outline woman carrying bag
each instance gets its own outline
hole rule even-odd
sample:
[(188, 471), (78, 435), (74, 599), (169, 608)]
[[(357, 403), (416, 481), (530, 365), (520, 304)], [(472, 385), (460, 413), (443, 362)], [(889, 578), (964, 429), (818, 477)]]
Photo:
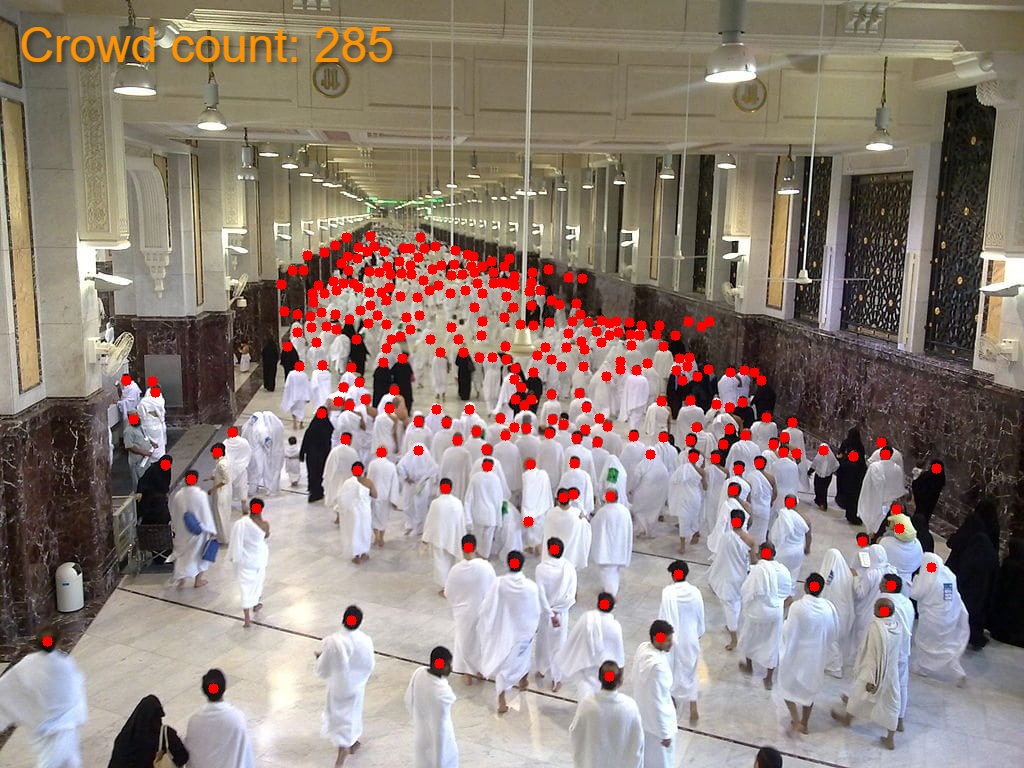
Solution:
[(108, 768), (179, 768), (188, 762), (189, 754), (174, 728), (162, 723), (164, 711), (158, 697), (148, 694), (138, 704), (116, 738)]

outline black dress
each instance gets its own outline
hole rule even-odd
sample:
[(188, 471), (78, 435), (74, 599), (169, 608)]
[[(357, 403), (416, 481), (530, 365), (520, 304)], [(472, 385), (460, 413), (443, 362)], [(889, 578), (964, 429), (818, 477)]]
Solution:
[(752, 404), (755, 409), (758, 418), (765, 413), (773, 414), (775, 410), (777, 397), (775, 391), (767, 381), (764, 385), (759, 385), (752, 398)]
[(403, 399), (409, 412), (412, 413), (413, 401), (413, 384), (412, 386), (413, 372), (411, 365), (407, 362), (397, 362), (391, 368), (392, 382), (398, 386), (399, 392)]
[[(165, 713), (158, 698), (152, 695), (147, 695), (139, 703), (115, 739), (112, 755), (107, 768), (152, 768), (160, 742), (162, 719)], [(174, 729), (168, 725), (166, 729), (167, 737), (167, 747), (176, 766), (183, 766), (189, 761), (189, 752)]]
[(964, 521), (960, 527), (947, 541), (951, 553), (946, 561), (947, 566), (957, 575), (957, 586), (969, 616), (971, 645), (977, 647), (985, 645), (984, 629), (988, 621), (988, 609), (997, 572), (999, 568), (998, 551), (999, 530), (994, 505), (990, 508), (983, 502)]
[[(367, 356), (367, 349), (359, 334), (353, 334), (349, 357), (349, 361), (355, 364), (356, 371), (360, 376), (364, 375)], [(358, 336), (358, 342), (356, 339)]]
[(280, 356), (277, 344), (272, 340), (268, 340), (262, 349), (261, 358), (264, 389), (271, 392), (275, 391), (276, 381), (276, 368), (278, 364)]
[[(927, 462), (925, 468), (913, 482), (911, 486), (916, 512), (923, 515), (926, 519), (930, 520), (936, 508), (940, 495), (945, 483), (944, 467), (940, 461), (931, 460)], [(938, 474), (932, 471), (932, 464), (938, 464), (939, 468)]]
[(384, 396), (388, 394), (392, 381), (391, 371), (385, 366), (379, 366), (374, 370), (373, 380), (372, 407), (377, 408), (380, 401)]
[(136, 490), (143, 497), (136, 503), (136, 511), (138, 522), (144, 525), (168, 525), (170, 521), (168, 498), (171, 482), (171, 469), (165, 470), (161, 469), (160, 464), (164, 459), (170, 459), (170, 455), (164, 455), (161, 459), (150, 465), (139, 479)]
[(1009, 541), (1009, 551), (997, 573), (989, 614), (988, 627), (993, 638), (1001, 642), (1024, 647), (1024, 539), (1015, 538)]
[(471, 394), (472, 375), (475, 366), (468, 354), (465, 356), (460, 356), (456, 357), (457, 377), (458, 397), (464, 401), (469, 401)]
[(299, 458), (306, 463), (308, 479), (308, 502), (313, 503), (324, 498), (323, 479), (323, 473), (327, 458), (331, 448), (331, 440), (333, 432), (333, 426), (329, 418), (316, 416), (311, 422), (304, 434), (301, 444)]
[[(857, 512), (860, 493), (867, 467), (864, 447), (858, 429), (852, 428), (840, 445), (836, 455), (840, 465), (836, 473), (836, 505), (845, 510), (847, 521), (854, 522), (857, 518)], [(852, 460), (851, 454), (856, 454), (856, 460)]]

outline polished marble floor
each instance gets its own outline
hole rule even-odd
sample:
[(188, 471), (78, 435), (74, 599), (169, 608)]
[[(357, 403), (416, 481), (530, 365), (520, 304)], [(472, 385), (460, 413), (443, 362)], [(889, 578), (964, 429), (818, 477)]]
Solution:
[[(228, 680), (227, 698), (248, 715), (260, 768), (292, 768), (333, 765), (333, 747), (319, 735), (324, 688), (313, 672), (313, 654), (320, 638), (338, 628), (345, 605), (360, 604), (377, 651), (377, 666), (366, 695), (364, 749), (346, 763), (356, 768), (411, 765), (413, 731), (402, 700), (409, 677), (435, 644), (452, 643), (451, 615), (433, 583), (431, 562), (418, 543), (401, 535), (401, 520), (392, 520), (385, 549), (373, 551), (369, 562), (357, 567), (341, 555), (339, 535), (326, 508), (307, 504), (301, 485), (269, 500), (266, 517), (272, 528), (270, 570), (259, 625), (243, 630), (231, 565), (223, 561), (212, 567), (206, 588), (169, 589), (165, 576), (149, 575), (125, 579), (75, 648), (74, 655), (87, 677), (90, 719), (82, 731), (83, 766), (106, 766), (114, 737), (139, 699), (150, 692), (161, 697), (170, 724), (183, 729), (189, 715), (202, 703), (198, 679), (210, 666), (224, 669)], [(786, 755), (786, 767), (822, 766), (936, 768), (955, 765), (1024, 765), (1024, 651), (992, 642), (982, 653), (968, 653), (963, 662), (971, 681), (966, 689), (912, 676), (906, 733), (898, 734), (895, 755), (877, 746), (878, 728), (857, 724), (845, 730), (827, 716), (848, 683), (831, 679), (810, 721), (811, 735), (787, 735), (783, 704), (737, 669), (735, 654), (725, 652), (724, 616), (716, 599), (705, 589), (708, 631), (703, 640), (701, 719), (694, 728), (681, 718), (676, 757), (678, 766), (750, 766), (757, 746), (771, 743)], [(573, 698), (534, 689), (512, 700), (510, 713), (498, 718), (493, 709), (493, 685), (468, 687), (454, 679), (454, 720), (464, 767), (567, 766), (573, 764), (567, 729), (576, 707)], [(624, 628), (628, 657), (643, 639), (656, 611), (677, 540), (667, 523), (657, 539), (638, 541), (632, 567), (624, 577), (616, 615)], [(814, 549), (803, 572), (817, 567), (826, 548), (837, 545), (848, 556), (856, 547), (852, 531), (835, 509), (825, 514), (806, 506), (814, 528)], [(17, 731), (0, 754), (1, 768), (30, 768), (25, 734)], [(580, 610), (587, 609), (599, 590), (595, 567), (580, 574)], [(694, 583), (706, 587), (707, 550), (700, 544), (688, 552)], [(238, 422), (254, 410), (276, 409), (282, 392), (258, 393)]]

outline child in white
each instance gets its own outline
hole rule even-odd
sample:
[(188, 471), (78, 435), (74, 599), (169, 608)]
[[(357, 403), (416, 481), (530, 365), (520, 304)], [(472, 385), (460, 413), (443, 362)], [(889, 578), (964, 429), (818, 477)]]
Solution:
[(301, 474), (301, 463), (299, 458), (300, 448), (295, 437), (293, 436), (288, 438), (288, 443), (285, 449), (285, 467), (292, 487), (298, 486)]

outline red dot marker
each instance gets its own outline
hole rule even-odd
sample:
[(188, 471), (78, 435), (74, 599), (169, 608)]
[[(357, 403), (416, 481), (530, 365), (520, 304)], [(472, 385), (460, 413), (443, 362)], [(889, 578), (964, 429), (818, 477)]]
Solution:
[(444, 660), (439, 658), (434, 660), (433, 665), (436, 669), (443, 669), (445, 665)]
[(516, 558), (512, 558), (509, 562), (510, 567), (513, 569), (517, 569), (519, 568), (521, 564), (519, 560)]
[(616, 675), (612, 672), (609, 671), (604, 673), (604, 680), (609, 683), (614, 681)]
[(214, 695), (218, 694), (220, 690), (219, 685), (215, 683), (211, 683), (208, 687), (209, 694)]
[(931, 562), (927, 564), (926, 568), (929, 573), (935, 573), (937, 569), (937, 567), (936, 563), (932, 562)]
[(654, 638), (656, 642), (661, 643), (665, 642), (666, 638), (666, 634), (663, 632), (657, 632)]
[(734, 517), (731, 519), (731, 523), (734, 528), (739, 528), (743, 525), (743, 520), (739, 517)]
[(879, 606), (879, 615), (882, 617), (888, 617), (890, 614), (890, 609), (886, 606)]
[(49, 636), (44, 636), (41, 641), (43, 647), (48, 648), (52, 647), (54, 643), (53, 637)]

